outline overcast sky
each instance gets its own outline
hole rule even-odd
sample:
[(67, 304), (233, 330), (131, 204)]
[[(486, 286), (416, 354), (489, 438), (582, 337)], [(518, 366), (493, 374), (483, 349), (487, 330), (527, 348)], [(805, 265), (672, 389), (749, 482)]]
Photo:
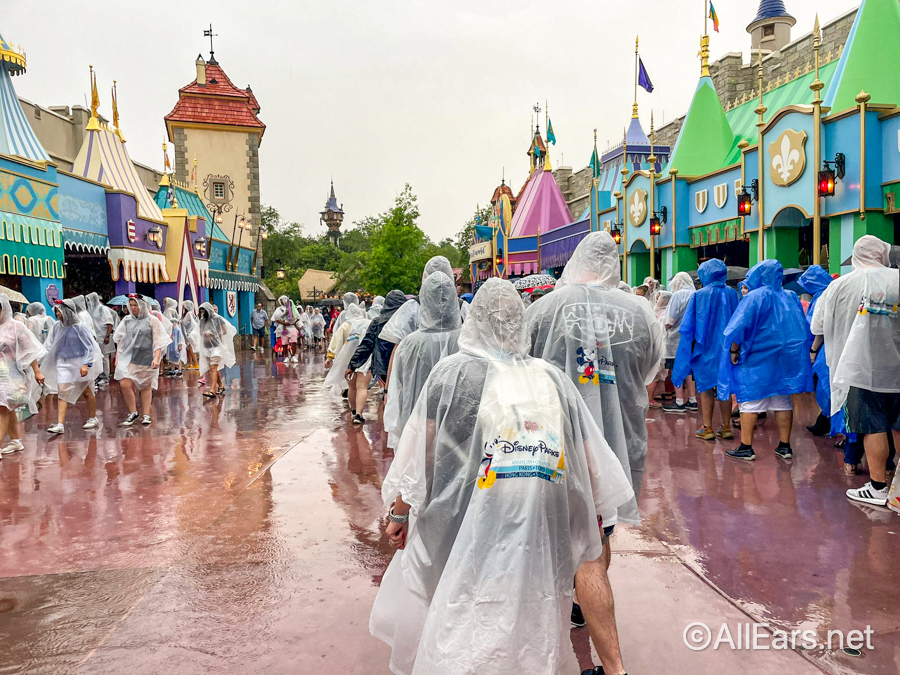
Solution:
[[(267, 128), (260, 151), (262, 200), (313, 234), (325, 231), (318, 222), (332, 176), (348, 223), (387, 209), (407, 181), (419, 197), (422, 228), (435, 240), (455, 235), (476, 207), (488, 201), (505, 168), (507, 183), (517, 192), (526, 178), (531, 106), (548, 103), (558, 144), (550, 154), (555, 168), (563, 161), (577, 170), (588, 162), (596, 126), (600, 150), (618, 141), (630, 117), (633, 92), (635, 35), (640, 34), (642, 58), (656, 89), (651, 95), (639, 90), (641, 119), (648, 132), (651, 106), (658, 125), (685, 113), (699, 74), (698, 46), (703, 27), (704, 0), (521, 0), (517, 2), (408, 0), (254, 0), (158, 4), (129, 0), (118, 3), (6, 0), (0, 32), (8, 41), (24, 45), (29, 72), (13, 81), (19, 95), (43, 106), (84, 104), (89, 92), (88, 63), (97, 69), (103, 114), (110, 117), (109, 88), (118, 79), (121, 123), (132, 159), (161, 169), (164, 117), (175, 105), (178, 89), (194, 79), (197, 53), (208, 59), (209, 42), (201, 33), (211, 20), (216, 34), (216, 58), (237, 87), (252, 86)], [(748, 58), (750, 39), (745, 29), (758, 9), (757, 0), (715, 0), (721, 32), (711, 34), (712, 57), (739, 50)], [(817, 10), (823, 25), (858, 5), (857, 0), (784, 0), (788, 10), (798, 21), (791, 36), (795, 39), (811, 31)]]

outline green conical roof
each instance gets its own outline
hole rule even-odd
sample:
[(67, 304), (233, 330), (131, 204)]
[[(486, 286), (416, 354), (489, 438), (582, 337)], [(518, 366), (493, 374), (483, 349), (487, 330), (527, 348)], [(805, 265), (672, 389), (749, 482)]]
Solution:
[(897, 41), (900, 30), (900, 4), (895, 0), (863, 0), (858, 12), (824, 103), (834, 112), (842, 111), (856, 106), (855, 98), (863, 89), (872, 96), (872, 103), (900, 104), (900, 80), (894, 66), (900, 62), (900, 46)]
[(710, 76), (701, 77), (669, 161), (669, 167), (677, 169), (679, 174), (683, 176), (703, 175), (717, 170), (737, 160), (733, 157), (736, 146), (735, 136), (728, 122)]

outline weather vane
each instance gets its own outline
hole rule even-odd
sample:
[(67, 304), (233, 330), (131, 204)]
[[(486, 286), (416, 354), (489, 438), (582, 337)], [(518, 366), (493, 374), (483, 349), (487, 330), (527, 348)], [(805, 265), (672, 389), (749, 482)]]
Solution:
[(213, 28), (211, 22), (208, 30), (205, 29), (203, 33), (204, 37), (210, 37), (210, 60), (212, 61), (216, 60), (214, 58), (213, 37), (219, 36), (213, 32)]

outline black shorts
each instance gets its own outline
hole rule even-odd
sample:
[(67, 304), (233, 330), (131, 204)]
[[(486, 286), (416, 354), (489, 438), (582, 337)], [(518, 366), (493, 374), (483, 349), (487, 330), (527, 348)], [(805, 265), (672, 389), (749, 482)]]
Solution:
[(891, 429), (900, 430), (900, 393), (882, 393), (851, 387), (849, 391), (846, 403), (848, 430), (854, 433), (863, 434), (870, 434), (887, 432)]
[(664, 362), (664, 368), (668, 370), (672, 370), (674, 368), (675, 360), (674, 358), (666, 358)]

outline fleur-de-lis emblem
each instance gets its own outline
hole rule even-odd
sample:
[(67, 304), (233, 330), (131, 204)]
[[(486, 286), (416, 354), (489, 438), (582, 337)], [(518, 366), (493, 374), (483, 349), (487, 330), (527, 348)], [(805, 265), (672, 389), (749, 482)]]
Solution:
[(785, 130), (769, 147), (771, 159), (770, 166), (770, 177), (774, 184), (780, 186), (787, 186), (798, 180), (803, 173), (806, 162), (804, 146), (807, 136), (806, 132), (799, 132), (791, 130)]
[(631, 224), (636, 227), (641, 225), (645, 222), (647, 214), (646, 199), (647, 201), (647, 193), (645, 190), (638, 188), (633, 193), (629, 200), (629, 216)]

